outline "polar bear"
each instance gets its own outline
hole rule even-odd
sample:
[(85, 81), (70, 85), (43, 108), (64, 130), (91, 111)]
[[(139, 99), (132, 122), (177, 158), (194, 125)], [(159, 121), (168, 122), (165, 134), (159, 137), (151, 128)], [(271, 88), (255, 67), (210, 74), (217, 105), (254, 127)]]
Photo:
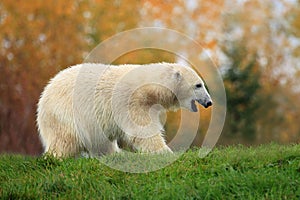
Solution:
[(46, 153), (59, 157), (79, 156), (86, 152), (90, 157), (98, 157), (102, 155), (121, 151), (117, 141), (121, 140), (136, 150), (142, 152), (173, 152), (167, 145), (163, 136), (164, 129), (159, 115), (167, 110), (187, 109), (193, 112), (197, 112), (196, 101), (206, 108), (212, 105), (212, 100), (205, 87), (203, 81), (192, 68), (173, 63), (158, 63), (143, 65), (110, 65), (91, 63), (85, 63), (70, 67), (58, 73), (48, 84), (42, 93), (38, 103), (37, 116), (37, 123), (40, 137)]

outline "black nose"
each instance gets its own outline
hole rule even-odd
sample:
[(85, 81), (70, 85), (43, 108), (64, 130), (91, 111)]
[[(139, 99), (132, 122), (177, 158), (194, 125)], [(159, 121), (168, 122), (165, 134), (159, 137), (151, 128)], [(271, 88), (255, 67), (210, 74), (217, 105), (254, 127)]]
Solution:
[(208, 101), (210, 102), (207, 102), (206, 107), (207, 108), (210, 106), (212, 106), (212, 101)]

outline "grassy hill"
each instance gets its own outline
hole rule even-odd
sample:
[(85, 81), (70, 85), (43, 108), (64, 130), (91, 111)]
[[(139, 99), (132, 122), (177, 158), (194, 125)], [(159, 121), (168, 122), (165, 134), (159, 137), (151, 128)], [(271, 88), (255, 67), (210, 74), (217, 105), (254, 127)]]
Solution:
[[(192, 149), (185, 153), (175, 162), (164, 168), (153, 172), (143, 173), (129, 173), (111, 169), (98, 160), (84, 158), (59, 160), (52, 158), (42, 158), (26, 157), (18, 155), (0, 155), (0, 199), (51, 199), (55, 198), (64, 199), (234, 199), (300, 199), (300, 145), (283, 146), (275, 144), (270, 144), (257, 147), (248, 148), (243, 146), (223, 147), (215, 149), (205, 158), (199, 158), (199, 149)], [(128, 159), (126, 153), (103, 158), (101, 159)], [(141, 162), (150, 156), (136, 154)], [(159, 160), (156, 155), (150, 159), (154, 166)]]

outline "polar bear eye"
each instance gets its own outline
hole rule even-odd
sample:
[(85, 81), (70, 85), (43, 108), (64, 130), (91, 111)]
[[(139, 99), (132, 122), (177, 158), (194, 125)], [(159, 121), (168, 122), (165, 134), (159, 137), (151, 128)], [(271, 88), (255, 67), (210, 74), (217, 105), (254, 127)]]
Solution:
[(201, 88), (202, 86), (202, 84), (200, 83), (198, 84), (196, 84), (195, 87), (197, 88)]

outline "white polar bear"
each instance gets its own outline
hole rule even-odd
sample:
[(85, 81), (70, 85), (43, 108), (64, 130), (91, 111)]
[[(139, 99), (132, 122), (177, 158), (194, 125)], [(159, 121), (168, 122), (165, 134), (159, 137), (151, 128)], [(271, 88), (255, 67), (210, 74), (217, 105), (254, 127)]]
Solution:
[(84, 152), (93, 158), (106, 154), (120, 151), (117, 141), (122, 140), (134, 149), (143, 152), (172, 152), (165, 142), (163, 135), (163, 125), (160, 121), (159, 115), (166, 110), (173, 110), (184, 108), (197, 113), (196, 101), (207, 108), (213, 104), (201, 78), (191, 68), (177, 64), (165, 63), (159, 63), (143, 65), (118, 65), (120, 66), (86, 63), (65, 69), (56, 75), (45, 88), (39, 100), (37, 114), (37, 123), (41, 140), (46, 152), (58, 157), (71, 156), (77, 156)]

